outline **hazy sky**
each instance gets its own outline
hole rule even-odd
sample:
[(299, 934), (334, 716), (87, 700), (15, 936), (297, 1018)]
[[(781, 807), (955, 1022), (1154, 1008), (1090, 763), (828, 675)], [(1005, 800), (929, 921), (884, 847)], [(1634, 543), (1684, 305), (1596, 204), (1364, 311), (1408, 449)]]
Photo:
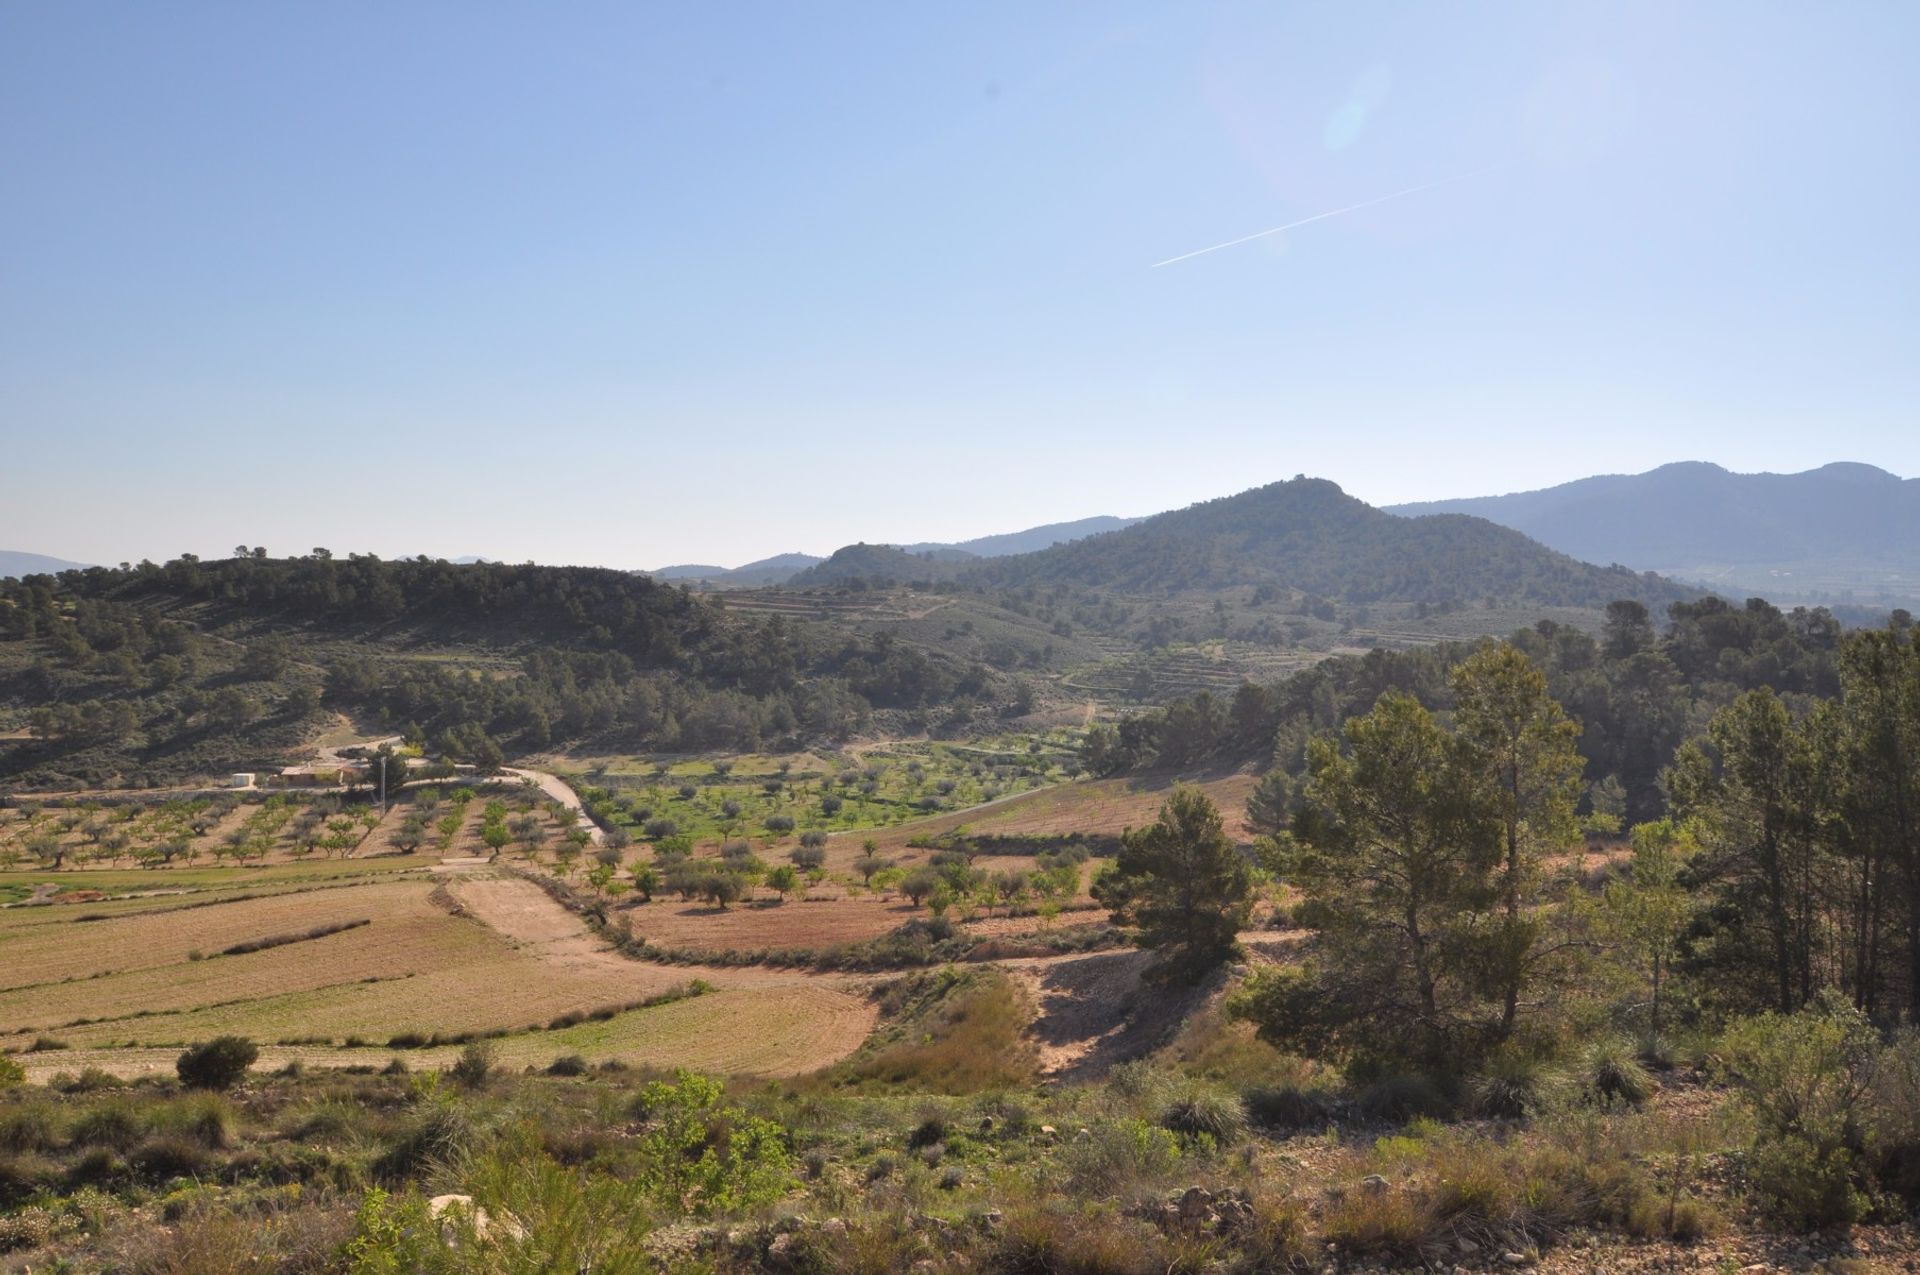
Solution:
[[(874, 541), (954, 539), (1096, 513), (1147, 513), (1307, 471), (1378, 503), (1512, 490), (1687, 458), (1784, 471), (1844, 458), (1920, 474), (1919, 6), (1898, 3), (984, 4), (12, 3), (0, 16), (0, 547), (105, 562), (253, 544), (651, 566)], [(1163, 259), (1452, 177), (1458, 180), (1155, 270)]]

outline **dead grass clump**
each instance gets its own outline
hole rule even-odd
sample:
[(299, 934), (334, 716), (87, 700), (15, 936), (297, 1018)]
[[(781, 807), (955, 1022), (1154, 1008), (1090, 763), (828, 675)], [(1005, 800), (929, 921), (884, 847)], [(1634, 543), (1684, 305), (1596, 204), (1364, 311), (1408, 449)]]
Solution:
[(1170, 1268), (1164, 1235), (1147, 1225), (1105, 1212), (1035, 1204), (1009, 1211), (988, 1268), (1006, 1275), (1158, 1275)]
[(847, 1061), (839, 1070), (848, 1081), (901, 1085), (937, 1093), (964, 1094), (1028, 1084), (1037, 1073), (1037, 1058), (1031, 1045), (1022, 1038), (1031, 1013), (1023, 995), (1005, 975), (990, 969), (963, 974), (932, 974), (887, 1040)]

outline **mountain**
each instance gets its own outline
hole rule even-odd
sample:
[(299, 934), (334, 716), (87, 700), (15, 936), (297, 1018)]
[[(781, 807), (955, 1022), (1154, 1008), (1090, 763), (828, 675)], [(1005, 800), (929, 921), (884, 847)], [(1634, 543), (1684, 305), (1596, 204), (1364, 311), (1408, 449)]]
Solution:
[(946, 546), (914, 553), (892, 546), (859, 543), (841, 548), (828, 558), (791, 577), (786, 583), (795, 588), (830, 586), (858, 580), (878, 584), (940, 581), (956, 578), (970, 564), (980, 561), (977, 556)]
[(1454, 514), (1407, 518), (1372, 508), (1326, 480), (1297, 478), (1148, 518), (1132, 526), (1038, 552), (989, 561), (967, 573), (968, 580), (1005, 585), (1060, 584), (1165, 592), (1266, 584), (1349, 601), (1472, 601), (1487, 597), (1538, 604), (1597, 605), (1627, 597), (1660, 604), (1692, 593), (1669, 580), (1578, 561), (1485, 519)]
[[(1127, 527), (1141, 520), (1111, 516), (1098, 516), (1072, 521), (1048, 524), (1019, 531), (986, 536), (957, 543), (929, 542), (891, 547), (909, 556), (954, 562), (1032, 552), (1077, 539)], [(646, 572), (657, 580), (699, 582), (727, 588), (746, 588), (789, 583), (799, 573), (827, 561), (819, 556), (796, 552), (777, 555), (733, 568), (707, 564), (678, 564)], [(881, 563), (856, 555), (855, 559), (888, 571), (912, 569), (910, 565), (898, 561)], [(829, 582), (851, 578), (841, 566), (826, 573)], [(883, 546), (848, 546), (875, 550)]]
[(37, 574), (55, 574), (64, 571), (84, 568), (89, 565), (29, 552), (0, 550), (0, 578), (21, 577)]
[(1708, 584), (1723, 591), (1751, 590), (1771, 597), (1822, 600), (1855, 596), (1910, 598), (1920, 595), (1920, 479), (1904, 479), (1868, 464), (1838, 463), (1795, 474), (1735, 473), (1707, 462), (1669, 464), (1642, 474), (1596, 476), (1537, 491), (1390, 507), (1401, 515), (1473, 514), (1515, 529), (1563, 552), (1586, 560), (1614, 562)]
[(949, 544), (934, 542), (899, 546), (908, 553), (944, 550), (957, 550), (974, 556), (987, 558), (1034, 552), (1090, 536), (1121, 529), (1139, 522), (1141, 518), (1127, 518), (1112, 516), (1096, 516), (1078, 520), (1044, 525), (1021, 531), (986, 536), (971, 540)]

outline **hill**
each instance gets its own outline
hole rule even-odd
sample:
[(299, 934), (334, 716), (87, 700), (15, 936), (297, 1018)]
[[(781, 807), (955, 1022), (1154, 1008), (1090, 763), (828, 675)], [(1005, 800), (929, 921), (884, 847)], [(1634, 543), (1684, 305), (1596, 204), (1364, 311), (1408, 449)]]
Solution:
[(83, 569), (89, 565), (30, 552), (0, 550), (0, 578), (21, 578), (37, 574), (55, 574), (68, 570)]
[[(1084, 537), (1130, 526), (1140, 519), (1109, 516), (1097, 516), (1073, 521), (1047, 524), (1014, 532), (991, 535), (957, 543), (927, 542), (893, 547), (910, 556), (947, 561), (961, 561), (1031, 552)], [(791, 551), (732, 568), (708, 564), (682, 564), (660, 568), (646, 573), (660, 580), (699, 582), (724, 588), (753, 588), (791, 583), (798, 574), (827, 560), (815, 555)], [(838, 566), (827, 573), (834, 582), (851, 578)], [(890, 569), (905, 570), (905, 563), (886, 564)]]
[(1117, 531), (982, 565), (967, 573), (968, 580), (1001, 585), (1063, 584), (1153, 592), (1214, 590), (1241, 585), (1272, 586), (1353, 602), (1510, 600), (1532, 604), (1599, 605), (1621, 597), (1663, 604), (1692, 592), (1666, 579), (1583, 563), (1484, 519), (1454, 514), (1412, 518), (1394, 516), (1347, 495), (1333, 482), (1302, 477), (1164, 513)]
[(1543, 490), (1390, 507), (1390, 512), (1411, 516), (1447, 513), (1476, 515), (1518, 530), (1557, 550), (1585, 560), (1618, 562), (1735, 591), (1756, 591), (1776, 599), (1911, 598), (1920, 594), (1920, 479), (1904, 479), (1870, 465), (1838, 463), (1795, 474), (1736, 473), (1706, 462), (1669, 464), (1643, 474), (1594, 476)]
[(966, 565), (980, 560), (975, 556), (956, 549), (943, 547), (915, 553), (893, 546), (859, 543), (841, 548), (825, 560), (791, 577), (787, 583), (796, 588), (838, 585), (856, 581), (885, 585), (949, 580), (958, 576)]
[(999, 557), (1039, 551), (1056, 545), (1131, 526), (1142, 519), (1110, 516), (1097, 516), (1073, 521), (1048, 524), (1020, 531), (987, 536), (950, 544), (931, 542), (901, 546), (907, 552), (916, 554), (944, 550), (954, 550), (984, 558)]
[(488, 765), (510, 755), (581, 741), (660, 750), (784, 746), (843, 739), (894, 713), (932, 729), (957, 712), (999, 711), (1016, 693), (1009, 679), (959, 657), (779, 616), (738, 615), (683, 587), (610, 569), (319, 557), (176, 562), (68, 575), (53, 590), (0, 581), (0, 783), (42, 787), (161, 783), (230, 771), (273, 768), (335, 712), (406, 732), (454, 758)]

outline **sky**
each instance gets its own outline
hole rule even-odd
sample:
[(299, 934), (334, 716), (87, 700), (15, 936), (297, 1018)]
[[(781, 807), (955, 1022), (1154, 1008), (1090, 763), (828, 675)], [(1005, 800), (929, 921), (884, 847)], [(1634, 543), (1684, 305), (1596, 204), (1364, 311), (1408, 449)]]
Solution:
[[(1686, 459), (1783, 472), (1846, 459), (1920, 475), (1920, 255), (1912, 231), (1920, 181), (1920, 5), (1740, 3), (1013, 3), (923, 4), (61, 3), (0, 4), (0, 547), (105, 563), (254, 546), (647, 567), (877, 542), (955, 540), (1093, 514), (1145, 514), (1308, 472), (1376, 504), (1501, 492)], [(1303, 220), (1291, 230), (1160, 265), (1198, 250)]]

